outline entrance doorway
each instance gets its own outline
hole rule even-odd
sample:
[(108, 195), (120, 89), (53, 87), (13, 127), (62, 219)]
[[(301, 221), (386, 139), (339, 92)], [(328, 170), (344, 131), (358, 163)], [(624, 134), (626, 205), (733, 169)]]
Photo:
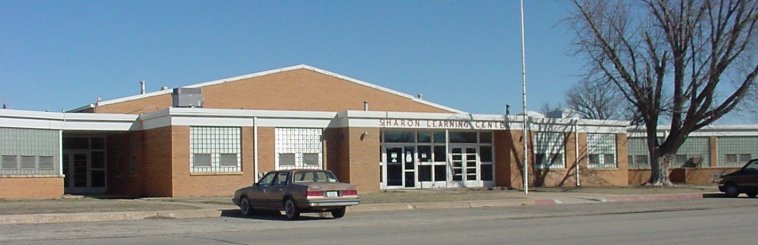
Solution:
[(385, 181), (387, 188), (414, 188), (416, 185), (416, 176), (415, 145), (384, 145), (382, 154), (383, 156), (383, 161), (386, 165), (386, 173), (382, 175), (387, 177)]
[(451, 185), (455, 187), (482, 187), (481, 183), (479, 180), (479, 162), (478, 145), (474, 144), (456, 144), (450, 146), (451, 149), (450, 153)]
[(100, 194), (106, 192), (106, 162), (104, 142), (104, 137), (65, 137), (63, 145), (62, 164), (62, 168), (64, 176), (64, 193), (69, 194)]

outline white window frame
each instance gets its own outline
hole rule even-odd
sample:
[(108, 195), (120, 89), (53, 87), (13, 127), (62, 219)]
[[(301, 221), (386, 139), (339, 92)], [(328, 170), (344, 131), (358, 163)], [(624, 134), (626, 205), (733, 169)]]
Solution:
[[(587, 133), (587, 154), (586, 156), (588, 168), (618, 168), (617, 153), (617, 148), (616, 135), (609, 133)], [(595, 163), (591, 162), (592, 155), (597, 155), (598, 162)], [(611, 155), (611, 159), (607, 159), (607, 155)]]
[[(534, 165), (536, 169), (561, 169), (565, 168), (565, 148), (564, 144), (566, 135), (562, 132), (535, 132), (532, 137), (533, 139)], [(562, 156), (558, 158), (557, 157), (556, 162), (537, 162), (537, 154), (544, 154), (543, 160), (548, 159), (553, 159), (556, 154), (560, 154)]]
[[(218, 173), (241, 172), (241, 127), (220, 127), (198, 126), (190, 126), (190, 149), (189, 153), (190, 163), (190, 172), (195, 173)], [(224, 166), (221, 163), (221, 154), (236, 154), (237, 158), (237, 164), (233, 166), (232, 165)], [(210, 155), (211, 166), (204, 165), (202, 166), (195, 166), (195, 154), (202, 155)]]
[[(275, 167), (277, 170), (284, 169), (323, 169), (323, 129), (319, 128), (275, 128)], [(280, 165), (280, 157), (284, 154), (294, 154), (295, 161), (293, 165)], [(306, 164), (304, 160), (306, 154), (318, 154), (318, 164)]]

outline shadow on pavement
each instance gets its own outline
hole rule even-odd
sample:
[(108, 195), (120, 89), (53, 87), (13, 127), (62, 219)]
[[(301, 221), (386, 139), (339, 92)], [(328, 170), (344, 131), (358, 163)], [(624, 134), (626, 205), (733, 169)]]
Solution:
[[(286, 219), (279, 211), (255, 211), (253, 215), (248, 217), (242, 215), (239, 209), (226, 209), (221, 211), (221, 217), (237, 218), (246, 219), (262, 220), (275, 221), (285, 221), (292, 222)], [(294, 221), (324, 220), (322, 219), (333, 219), (331, 216), (325, 213), (302, 213), (300, 218)]]

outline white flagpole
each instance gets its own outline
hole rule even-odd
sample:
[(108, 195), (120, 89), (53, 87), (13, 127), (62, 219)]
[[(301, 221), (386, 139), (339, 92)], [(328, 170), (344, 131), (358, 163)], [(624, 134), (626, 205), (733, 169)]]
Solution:
[(524, 0), (520, 0), (521, 38), (521, 47), (522, 69), (522, 94), (523, 128), (522, 132), (523, 146), (523, 161), (522, 159), (523, 167), (523, 181), (524, 193), (528, 195), (528, 147), (527, 145), (529, 140), (527, 128), (527, 106), (526, 89), (525, 46), (524, 18)]

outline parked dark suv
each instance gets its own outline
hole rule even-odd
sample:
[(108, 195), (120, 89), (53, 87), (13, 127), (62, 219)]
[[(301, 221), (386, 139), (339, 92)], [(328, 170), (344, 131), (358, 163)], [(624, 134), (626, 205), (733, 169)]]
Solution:
[(730, 197), (736, 197), (741, 193), (745, 193), (750, 197), (755, 197), (758, 193), (758, 159), (752, 159), (739, 170), (735, 172), (721, 176), (719, 183), (719, 190)]

